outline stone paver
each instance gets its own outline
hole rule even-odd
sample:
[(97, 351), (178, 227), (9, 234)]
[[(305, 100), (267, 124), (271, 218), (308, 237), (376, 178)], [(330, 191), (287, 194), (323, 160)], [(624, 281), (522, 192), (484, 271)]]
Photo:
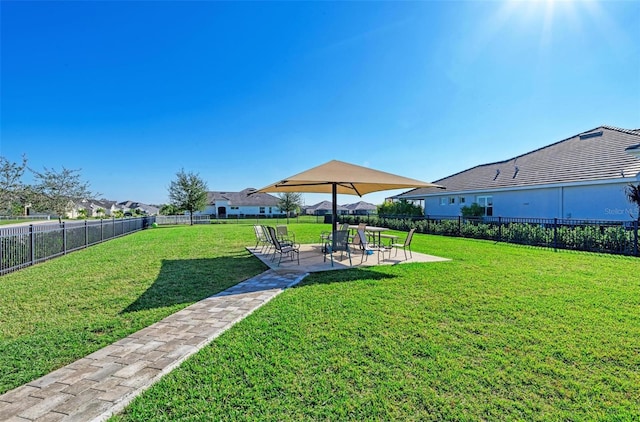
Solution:
[(192, 305), (148, 327), (69, 365), (0, 396), (0, 421), (62, 421), (103, 421), (124, 408), (128, 403), (162, 377), (236, 323), (286, 289), (300, 282), (308, 274), (297, 270), (270, 270), (253, 278), (240, 283), (220, 293)]

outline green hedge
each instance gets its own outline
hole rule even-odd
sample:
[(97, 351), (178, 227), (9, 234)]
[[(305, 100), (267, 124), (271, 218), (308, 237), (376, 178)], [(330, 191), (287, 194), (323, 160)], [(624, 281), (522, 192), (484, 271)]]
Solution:
[(628, 223), (613, 222), (599, 223), (577, 222), (548, 223), (555, 220), (539, 220), (513, 222), (508, 219), (498, 221), (494, 220), (487, 222), (480, 218), (445, 217), (437, 218), (393, 217), (377, 216), (341, 216), (339, 221), (354, 224), (363, 222), (373, 226), (381, 226), (400, 231), (408, 231), (413, 228), (420, 233), (481, 239), (536, 246), (627, 255), (638, 255), (638, 226), (636, 222)]

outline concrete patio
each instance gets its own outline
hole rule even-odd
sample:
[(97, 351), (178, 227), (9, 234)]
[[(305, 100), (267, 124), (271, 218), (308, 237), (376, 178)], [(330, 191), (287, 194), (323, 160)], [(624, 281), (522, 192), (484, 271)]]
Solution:
[(396, 265), (414, 263), (423, 263), (449, 261), (449, 259), (421, 253), (413, 251), (410, 256), (407, 249), (407, 260), (403, 250), (392, 250), (380, 255), (380, 262), (378, 263), (378, 252), (374, 252), (373, 255), (366, 255), (362, 260), (362, 252), (356, 249), (351, 252), (351, 266), (347, 254), (338, 252), (334, 253), (333, 267), (328, 254), (325, 261), (321, 244), (301, 244), (300, 249), (300, 264), (295, 257), (292, 261), (288, 256), (284, 256), (278, 266), (279, 255), (272, 261), (273, 253), (266, 253), (266, 248), (256, 247), (245, 248), (271, 269), (278, 270), (298, 271), (306, 273), (317, 272), (383, 265)]

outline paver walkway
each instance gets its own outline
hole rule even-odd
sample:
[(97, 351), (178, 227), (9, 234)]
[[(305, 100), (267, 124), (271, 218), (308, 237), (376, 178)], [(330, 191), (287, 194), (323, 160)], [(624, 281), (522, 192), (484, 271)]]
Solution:
[(233, 325), (286, 289), (300, 282), (308, 274), (298, 271), (270, 270), (253, 278), (240, 283), (216, 295), (196, 303), (158, 322), (90, 355), (34, 381), (10, 391), (0, 396), (0, 421), (103, 421), (124, 408), (138, 395)]

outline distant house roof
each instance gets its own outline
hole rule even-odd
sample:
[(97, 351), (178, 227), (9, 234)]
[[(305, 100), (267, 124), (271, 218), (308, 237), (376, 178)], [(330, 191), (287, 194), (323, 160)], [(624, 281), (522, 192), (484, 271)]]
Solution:
[[(321, 211), (319, 210), (331, 211), (332, 209), (332, 202), (328, 201), (325, 200), (316, 204), (306, 207), (307, 212), (310, 211)], [(347, 210), (348, 209), (343, 206), (338, 205), (337, 208), (338, 211), (342, 210), (343, 211)]]
[(357, 211), (362, 210), (366, 211), (377, 210), (377, 206), (368, 202), (360, 201), (356, 203), (343, 205), (343, 207), (351, 211)]
[(278, 206), (280, 199), (274, 196), (266, 193), (253, 193), (256, 189), (252, 188), (248, 188), (238, 192), (233, 192), (211, 191), (207, 193), (207, 203), (210, 205), (214, 205), (216, 201), (228, 201), (230, 206)]
[(640, 129), (624, 129), (608, 126), (601, 126), (522, 155), (507, 160), (477, 166), (433, 182), (446, 187), (445, 191), (433, 188), (422, 188), (414, 189), (396, 196), (396, 198), (408, 198), (430, 194), (466, 191), (484, 190), (561, 183), (615, 179), (623, 177), (635, 177), (640, 171), (640, 159), (628, 153), (630, 148), (639, 148)]
[(117, 205), (117, 201), (112, 201), (104, 199), (99, 199), (101, 200), (93, 201), (94, 206), (101, 207), (105, 209), (111, 209), (109, 208), (114, 207)]
[(138, 209), (148, 214), (153, 215), (159, 213), (159, 208), (152, 205), (144, 204), (145, 203), (136, 202), (128, 200), (129, 201), (122, 201), (117, 204), (122, 210), (126, 211), (134, 209)]

